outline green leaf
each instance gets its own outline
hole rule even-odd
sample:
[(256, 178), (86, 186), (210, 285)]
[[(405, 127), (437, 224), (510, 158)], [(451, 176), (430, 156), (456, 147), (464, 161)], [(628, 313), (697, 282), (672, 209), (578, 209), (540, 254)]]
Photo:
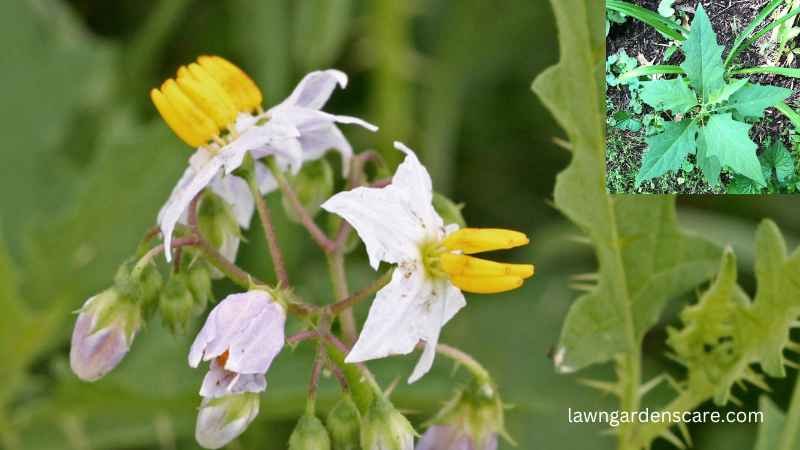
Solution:
[(774, 10), (784, 4), (785, 0), (772, 0), (769, 4), (762, 9), (759, 13), (741, 32), (736, 38), (732, 47), (725, 61), (725, 67), (729, 67), (732, 62), (740, 52), (746, 48), (742, 45), (753, 33), (758, 26), (771, 15)]
[(763, 118), (764, 110), (769, 107), (772, 107), (788, 98), (793, 93), (789, 89), (773, 86), (768, 86), (749, 83), (731, 95), (729, 105), (732, 108), (742, 116), (750, 118)]
[(731, 183), (727, 186), (726, 190), (727, 194), (738, 195), (756, 195), (760, 194), (763, 188), (759, 186), (751, 179), (742, 175), (737, 174)]
[(693, 107), (697, 105), (697, 99), (695, 95), (691, 90), (683, 77), (670, 80), (663, 80), (647, 81), (642, 83), (643, 88), (641, 92), (641, 97), (643, 101), (657, 110), (670, 110), (676, 114), (683, 114), (689, 111)]
[[(538, 77), (532, 86), (566, 131), (573, 153), (572, 163), (557, 178), (554, 197), (556, 206), (589, 237), (596, 249), (598, 261), (598, 284), (573, 304), (561, 334), (556, 360), (559, 371), (577, 370), (591, 364), (607, 361), (621, 354), (637, 362), (642, 335), (656, 322), (667, 299), (700, 283), (714, 272), (719, 252), (718, 248), (701, 238), (684, 233), (677, 224), (673, 197), (609, 196), (604, 189), (605, 159), (603, 73), (605, 54), (602, 30), (602, 2), (567, 0), (553, 2), (559, 30), (560, 52), (563, 56), (558, 65), (547, 70)], [(638, 388), (638, 377), (624, 379)]]
[(709, 155), (707, 145), (704, 138), (698, 137), (696, 142), (697, 148), (697, 152), (696, 156), (697, 160), (697, 164), (704, 176), (704, 178), (712, 187), (716, 187), (720, 185), (720, 178), (721, 166), (719, 160), (716, 156)]
[(737, 92), (749, 83), (747, 79), (737, 79), (729, 83), (728, 83), (720, 90), (712, 94), (709, 103), (713, 105), (714, 104), (718, 104), (727, 101), (733, 94)]
[(722, 166), (727, 166), (735, 171), (748, 177), (763, 186), (766, 185), (756, 153), (757, 147), (749, 138), (750, 125), (733, 120), (731, 113), (711, 116), (705, 127), (701, 128), (699, 139), (704, 140), (705, 148), (707, 155), (716, 157)]
[(665, 132), (647, 138), (648, 149), (644, 155), (642, 166), (636, 177), (637, 187), (642, 181), (654, 178), (662, 175), (669, 171), (678, 171), (682, 166), (688, 155), (695, 152), (696, 148), (695, 142), (699, 128), (694, 120), (686, 120), (679, 122), (673, 122), (665, 123)]
[(724, 76), (725, 72), (722, 59), (723, 46), (718, 45), (717, 38), (710, 21), (702, 5), (698, 5), (697, 11), (693, 20), (691, 30), (683, 46), (683, 51), (686, 57), (681, 66), (686, 72), (691, 84), (700, 94), (701, 98), (707, 101), (713, 93), (721, 89), (725, 85)]
[(781, 141), (778, 139), (768, 147), (761, 157), (763, 163), (768, 167), (771, 175), (773, 170), (778, 181), (782, 184), (795, 175), (795, 162), (791, 154)]

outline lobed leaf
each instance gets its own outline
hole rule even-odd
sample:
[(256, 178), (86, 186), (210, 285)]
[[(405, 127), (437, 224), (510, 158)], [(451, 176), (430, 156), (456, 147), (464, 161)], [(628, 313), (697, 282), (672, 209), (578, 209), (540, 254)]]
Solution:
[(642, 83), (641, 97), (643, 101), (657, 110), (670, 110), (675, 114), (684, 114), (697, 105), (697, 98), (688, 85), (686, 81), (682, 76), (671, 80), (661, 80), (647, 81)]
[(686, 40), (683, 44), (683, 51), (686, 57), (681, 66), (686, 73), (691, 84), (698, 92), (703, 100), (707, 102), (711, 94), (723, 88), (725, 84), (724, 77), (725, 72), (722, 59), (723, 46), (718, 45), (717, 38), (710, 21), (702, 5), (698, 5), (697, 11), (693, 20), (691, 30)]
[(738, 173), (742, 174), (762, 185), (766, 185), (756, 153), (757, 147), (750, 139), (748, 134), (751, 126), (741, 122), (735, 121), (730, 113), (713, 115), (701, 130), (699, 139), (704, 141), (706, 156), (715, 156), (721, 165), (729, 167)]
[(665, 123), (665, 131), (660, 134), (647, 138), (648, 149), (644, 155), (642, 166), (636, 177), (637, 187), (642, 181), (660, 176), (670, 171), (678, 171), (690, 153), (696, 153), (696, 138), (699, 128), (695, 121), (686, 119), (680, 122)]
[(743, 117), (752, 118), (763, 118), (764, 112), (766, 108), (771, 107), (786, 100), (793, 93), (789, 89), (773, 86), (768, 86), (748, 83), (730, 96), (729, 102), (729, 106), (734, 109), (737, 113)]

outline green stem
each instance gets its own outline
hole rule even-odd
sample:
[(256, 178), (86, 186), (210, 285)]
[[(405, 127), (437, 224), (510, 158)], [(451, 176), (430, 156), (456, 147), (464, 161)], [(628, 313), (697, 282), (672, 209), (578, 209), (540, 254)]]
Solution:
[(453, 360), (462, 365), (477, 379), (482, 382), (488, 382), (491, 378), (488, 371), (470, 355), (461, 350), (446, 344), (439, 343), (436, 348), (436, 352)]
[(392, 276), (393, 270), (389, 270), (365, 288), (338, 302), (328, 306), (328, 310), (332, 315), (336, 315), (345, 310), (350, 308), (356, 304), (370, 297), (387, 284), (388, 284)]
[(269, 209), (264, 198), (261, 194), (256, 182), (255, 177), (249, 176), (248, 182), (258, 213), (267, 244), (269, 253), (270, 253), (279, 287), (288, 287), (289, 283), (288, 274), (285, 265), (283, 254), (280, 248), (277, 238)]
[[(339, 250), (327, 254), (327, 260), (330, 276), (334, 291), (336, 302), (342, 301), (348, 298), (349, 292), (345, 266), (345, 258), (341, 251)], [(342, 329), (342, 333), (346, 343), (352, 345), (355, 340), (357, 333), (355, 319), (351, 308), (346, 308), (338, 313)]]
[(800, 376), (798, 376), (795, 385), (791, 401), (785, 420), (779, 443), (778, 450), (792, 450), (796, 448), (798, 431), (800, 431)]
[(328, 334), (324, 336), (325, 340), (325, 348), (332, 364), (335, 364), (340, 370), (346, 380), (353, 398), (360, 412), (364, 414), (376, 396), (383, 396), (382, 391), (375, 380), (373, 375), (369, 371), (363, 364), (351, 364), (345, 363), (345, 357), (348, 350), (346, 346), (335, 338), (332, 334)]
[(328, 237), (316, 224), (313, 219), (305, 209), (283, 173), (273, 158), (268, 158), (267, 161), (269, 168), (276, 180), (283, 194), (287, 199), (304, 226), (309, 232), (312, 238), (322, 249), (326, 253), (330, 253), (336, 250), (336, 244), (328, 238)]

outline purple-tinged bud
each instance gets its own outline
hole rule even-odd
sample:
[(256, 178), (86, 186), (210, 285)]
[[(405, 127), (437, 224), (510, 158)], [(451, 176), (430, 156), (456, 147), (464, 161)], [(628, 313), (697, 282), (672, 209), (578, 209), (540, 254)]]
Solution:
[(416, 446), (416, 450), (496, 450), (498, 446), (498, 437), (503, 436), (508, 439), (504, 426), (504, 407), (494, 384), (488, 379), (476, 379), (468, 386), (458, 390), (454, 397), (431, 422), (433, 425), (429, 427)]
[(498, 435), (493, 433), (484, 436), (481, 442), (475, 442), (471, 436), (467, 433), (465, 428), (454, 425), (434, 425), (427, 430), (417, 444), (414, 450), (496, 450), (498, 446)]
[(243, 433), (258, 414), (260, 401), (258, 394), (246, 392), (238, 395), (231, 395), (215, 398), (204, 398), (199, 411), (196, 425), (195, 438), (202, 447), (210, 449), (217, 449), (226, 445)]
[(139, 305), (121, 296), (112, 288), (87, 300), (81, 309), (71, 338), (70, 362), (73, 372), (81, 379), (87, 381), (96, 381), (116, 367), (129, 350), (133, 340), (141, 325), (141, 309)]

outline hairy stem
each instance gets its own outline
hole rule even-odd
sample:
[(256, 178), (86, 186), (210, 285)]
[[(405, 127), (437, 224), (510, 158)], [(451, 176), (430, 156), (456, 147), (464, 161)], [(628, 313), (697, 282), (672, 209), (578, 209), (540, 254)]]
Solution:
[(323, 346), (319, 342), (312, 367), (308, 390), (308, 395), (307, 399), (306, 412), (311, 415), (315, 415), (316, 397), (319, 384), (322, 367), (324, 362), (323, 355)]
[(256, 183), (255, 179), (251, 176), (248, 182), (256, 207), (265, 237), (274, 268), (279, 287), (289, 287), (288, 274), (285, 265), (283, 254), (280, 248), (277, 238), (269, 209), (264, 198), (261, 194)]
[(327, 253), (333, 252), (336, 248), (335, 243), (329, 239), (327, 235), (319, 228), (302, 204), (283, 173), (273, 158), (269, 158), (268, 161), (269, 168), (278, 183), (281, 191), (286, 198), (306, 229), (307, 229), (312, 238), (323, 251)]
[[(159, 244), (152, 248), (139, 259), (132, 270), (132, 274), (135, 276), (139, 274), (155, 257), (164, 252), (165, 244)], [(184, 246), (196, 245), (199, 240), (198, 236), (193, 235), (176, 239), (172, 241), (171, 248), (175, 249), (179, 249)]]
[(490, 380), (490, 376), (487, 370), (470, 355), (461, 350), (446, 344), (439, 343), (436, 347), (436, 352), (451, 359), (464, 366), (477, 379), (484, 382)]
[(332, 315), (336, 315), (343, 311), (352, 307), (356, 304), (367, 299), (383, 287), (388, 284), (392, 277), (393, 270), (390, 270), (385, 273), (382, 276), (366, 287), (344, 299), (328, 306), (327, 309)]

